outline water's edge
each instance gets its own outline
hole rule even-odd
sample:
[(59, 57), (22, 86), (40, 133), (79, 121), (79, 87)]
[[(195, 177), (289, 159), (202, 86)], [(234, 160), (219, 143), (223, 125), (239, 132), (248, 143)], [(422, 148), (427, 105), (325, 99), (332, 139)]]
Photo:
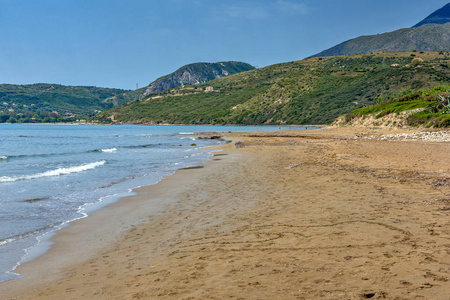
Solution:
[[(156, 182), (145, 186), (137, 186), (130, 189), (126, 192), (120, 194), (108, 195), (97, 200), (99, 201), (84, 204), (79, 207), (78, 212), (80, 216), (76, 218), (66, 221), (44, 232), (42, 235), (36, 236), (36, 244), (28, 248), (24, 249), (25, 253), (13, 268), (13, 269), (5, 273), (15, 277), (4, 280), (0, 280), (0, 284), (7, 281), (18, 279), (24, 276), (24, 275), (14, 272), (21, 265), (36, 259), (48, 252), (54, 243), (52, 240), (58, 233), (62, 229), (71, 225), (75, 221), (89, 217), (93, 213), (125, 199), (125, 198), (137, 195), (136, 190), (145, 187), (153, 186), (158, 184), (162, 181), (182, 170), (193, 169), (199, 167), (197, 162), (191, 166), (181, 168), (163, 176)], [(208, 157), (199, 164), (204, 164), (212, 160), (214, 152), (221, 150), (206, 150), (217, 145), (202, 148), (202, 150), (209, 152)], [(221, 140), (224, 143), (230, 142)]]

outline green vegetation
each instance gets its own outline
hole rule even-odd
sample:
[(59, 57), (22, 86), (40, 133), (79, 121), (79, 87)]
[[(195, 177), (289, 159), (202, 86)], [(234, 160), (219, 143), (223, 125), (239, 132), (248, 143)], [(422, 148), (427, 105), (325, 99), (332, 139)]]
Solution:
[(412, 113), (406, 116), (406, 124), (410, 126), (439, 127), (446, 127), (450, 126), (450, 85), (443, 85), (428, 89), (423, 89), (416, 91), (408, 89), (387, 98), (380, 98), (377, 105), (358, 109), (355, 110), (345, 116), (345, 122), (350, 123), (353, 119), (368, 116), (373, 116), (378, 119), (391, 114), (398, 115), (403, 112), (413, 111)]
[(13, 123), (17, 122), (21, 123), (62, 122), (74, 122), (81, 119), (86, 119), (101, 111), (117, 106), (129, 101), (136, 100), (143, 91), (128, 91), (124, 90), (93, 87), (85, 87), (67, 86), (51, 84), (15, 85), (3, 84), (0, 87), (0, 123), (8, 122)]
[(388, 98), (405, 89), (418, 90), (450, 82), (449, 57), (448, 53), (427, 52), (423, 53), (393, 53), (383, 52), (381, 53), (340, 57), (315, 58), (280, 64), (237, 74), (194, 86), (179, 87), (159, 93), (149, 95), (144, 99), (102, 112), (93, 117), (92, 121), (101, 123), (176, 124), (325, 124), (332, 122), (337, 117), (359, 108), (375, 104), (380, 97)]
[(240, 62), (221, 62), (219, 63), (197, 63), (184, 66), (173, 73), (160, 78), (149, 86), (133, 91), (93, 87), (65, 86), (52, 84), (15, 85), (7, 84), (0, 85), (0, 123), (34, 123), (75, 122), (87, 119), (100, 112), (125, 103), (143, 98), (145, 94), (154, 89), (159, 91), (182, 85), (204, 82), (240, 72), (255, 69), (251, 65)]

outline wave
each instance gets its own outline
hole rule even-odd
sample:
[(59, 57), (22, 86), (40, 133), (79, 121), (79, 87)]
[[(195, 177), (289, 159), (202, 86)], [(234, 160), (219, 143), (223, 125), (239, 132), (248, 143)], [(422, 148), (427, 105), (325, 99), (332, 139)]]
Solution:
[[(130, 176), (132, 177), (128, 177), (120, 179), (116, 181), (115, 181), (103, 186), (100, 186), (99, 189), (103, 189), (108, 188), (120, 183), (125, 182), (125, 181), (134, 179), (139, 176)], [(140, 175), (139, 177), (141, 177)]]
[(109, 153), (117, 151), (117, 148), (111, 148), (109, 149), (101, 149), (100, 152), (105, 152)]
[(34, 230), (13, 236), (5, 238), (1, 240), (0, 241), (0, 246), (2, 246), (12, 242), (32, 236), (40, 233), (51, 228), (53, 228), (61, 224), (59, 223), (55, 223), (46, 226), (39, 229)]
[(39, 198), (33, 198), (24, 200), (24, 202), (31, 203), (42, 201), (50, 199), (50, 197), (43, 197)]
[(55, 153), (45, 153), (31, 154), (9, 155), (0, 155), (0, 162), (5, 161), (20, 159), (35, 158), (40, 158), (55, 157), (73, 155), (81, 154), (86, 153), (112, 153), (118, 151), (118, 148), (126, 149), (147, 148), (155, 148), (163, 146), (167, 146), (170, 144), (164, 143), (154, 143), (152, 144), (145, 144), (125, 146), (120, 146), (111, 148), (99, 149), (90, 150), (84, 151), (79, 151)]
[(134, 136), (141, 137), (150, 138), (154, 136), (153, 134), (137, 134)]
[(105, 160), (80, 165), (66, 168), (60, 168), (53, 170), (46, 171), (46, 172), (28, 175), (13, 176), (13, 177), (4, 176), (0, 177), (0, 182), (12, 182), (32, 179), (36, 179), (46, 177), (51, 177), (56, 176), (67, 175), (73, 173), (77, 173), (89, 170), (105, 164), (106, 162)]
[[(7, 160), (12, 159), (17, 159), (36, 158), (43, 158), (57, 156), (61, 156), (77, 154), (77, 152), (68, 152), (64, 153), (49, 153), (33, 154), (29, 154), (13, 155), (9, 155), (5, 156)], [(0, 160), (2, 157), (3, 156), (0, 156)]]
[(107, 149), (98, 149), (87, 151), (88, 153), (92, 152), (103, 153), (111, 153), (117, 151), (117, 148), (109, 148)]
[(70, 152), (52, 153), (29, 154), (14, 155), (0, 156), (0, 163), (2, 160), (17, 159), (38, 158), (54, 157), (61, 156), (75, 155), (79, 154), (97, 152), (113, 152), (117, 151), (117, 148), (112, 148), (108, 149), (99, 149), (84, 151), (77, 152), (77, 151)]
[(162, 146), (167, 145), (169, 144), (165, 143), (167, 144), (161, 143), (157, 143), (159, 144), (145, 144), (139, 145), (123, 146), (122, 148), (132, 149), (137, 148), (149, 148)]

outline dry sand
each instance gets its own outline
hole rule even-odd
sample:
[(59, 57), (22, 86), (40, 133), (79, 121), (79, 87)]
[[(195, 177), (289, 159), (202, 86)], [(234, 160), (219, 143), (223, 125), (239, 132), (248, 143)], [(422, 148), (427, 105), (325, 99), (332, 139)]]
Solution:
[(364, 129), (328, 129), (319, 131), (296, 131), (244, 134), (229, 137), (244, 142), (245, 147), (235, 149), (234, 144), (222, 146), (223, 152), (215, 156), (218, 161), (207, 163), (204, 169), (183, 170), (156, 185), (139, 189), (138, 195), (124, 199), (60, 231), (54, 239), (56, 245), (43, 256), (18, 268), (23, 278), (0, 284), (0, 299), (410, 299), (450, 299), (450, 143), (415, 141), (400, 142), (353, 137), (383, 133)]

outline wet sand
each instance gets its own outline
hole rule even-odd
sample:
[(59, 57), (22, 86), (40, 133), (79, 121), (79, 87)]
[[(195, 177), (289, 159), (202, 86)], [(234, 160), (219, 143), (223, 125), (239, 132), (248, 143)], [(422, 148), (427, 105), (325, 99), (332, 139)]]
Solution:
[(235, 141), (242, 141), (242, 148), (235, 148), (234, 143), (221, 146), (224, 151), (215, 155), (215, 161), (205, 164), (205, 168), (182, 170), (156, 185), (138, 189), (138, 195), (126, 198), (64, 228), (53, 238), (55, 245), (45, 255), (18, 268), (23, 278), (0, 284), (0, 299), (370, 299), (449, 299), (450, 289), (450, 143), (366, 139), (353, 137), (387, 133), (382, 131), (363, 129), (329, 129), (323, 130), (272, 132), (229, 135)]

